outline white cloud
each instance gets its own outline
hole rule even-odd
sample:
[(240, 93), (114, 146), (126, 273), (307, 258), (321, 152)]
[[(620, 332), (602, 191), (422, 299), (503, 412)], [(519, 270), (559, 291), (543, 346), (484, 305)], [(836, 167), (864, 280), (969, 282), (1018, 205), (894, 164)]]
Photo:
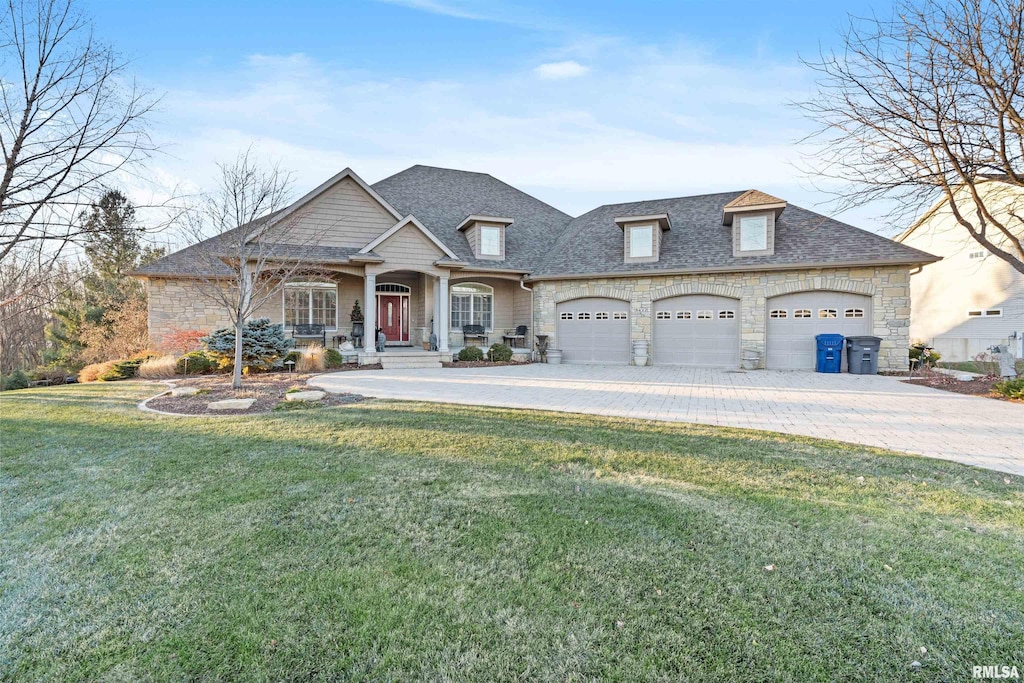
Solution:
[(590, 71), (589, 67), (583, 65), (575, 61), (564, 61), (541, 64), (534, 69), (534, 73), (541, 78), (550, 80), (574, 78), (582, 76), (586, 74)]
[[(159, 171), (192, 184), (209, 186), (216, 172), (215, 162), (229, 160), (252, 143), (258, 153), (295, 172), (299, 195), (349, 165), (370, 183), (417, 163), (487, 172), (576, 215), (603, 203), (756, 187), (810, 208), (822, 197), (805, 186), (792, 164), (800, 152), (793, 143), (805, 133), (801, 119), (785, 102), (803, 98), (810, 84), (807, 74), (790, 64), (722, 65), (691, 49), (660, 50), (610, 45), (592, 60), (602, 79), (569, 78), (588, 68), (574, 61), (544, 64), (564, 79), (556, 90), (538, 83), (535, 73), (488, 74), (461, 81), (386, 79), (342, 70), (299, 55), (252, 57), (233, 71), (200, 86), (169, 92), (164, 98), (164, 131), (173, 139), (172, 158), (162, 159)], [(643, 102), (641, 107), (622, 107), (621, 102)]]

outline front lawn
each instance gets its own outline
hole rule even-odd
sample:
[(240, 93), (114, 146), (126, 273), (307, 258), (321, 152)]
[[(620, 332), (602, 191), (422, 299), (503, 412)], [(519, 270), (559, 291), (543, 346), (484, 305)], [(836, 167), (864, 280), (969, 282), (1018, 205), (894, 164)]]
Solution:
[(174, 418), (140, 413), (134, 403), (160, 389), (140, 382), (23, 390), (0, 396), (2, 558), (0, 563), (0, 678), (7, 680), (791, 680), (970, 680), (972, 665), (1024, 665), (1024, 479), (854, 446), (748, 431), (534, 412), (376, 401), (242, 417)]

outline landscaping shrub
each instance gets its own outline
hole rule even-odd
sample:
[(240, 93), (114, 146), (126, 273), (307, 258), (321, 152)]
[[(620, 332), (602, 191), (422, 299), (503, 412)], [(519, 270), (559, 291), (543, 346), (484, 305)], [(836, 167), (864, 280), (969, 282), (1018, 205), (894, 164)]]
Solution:
[[(260, 318), (246, 322), (243, 328), (242, 359), (244, 367), (251, 370), (267, 370), (274, 366), (278, 360), (287, 354), (291, 347), (291, 342), (284, 337), (283, 325), (271, 323), (270, 318)], [(235, 335), (233, 328), (222, 328), (203, 338), (202, 342), (206, 347), (207, 356), (217, 363), (220, 368), (226, 370), (234, 367)]]
[(105, 362), (90, 364), (85, 366), (78, 374), (78, 381), (83, 383), (97, 381), (100, 375), (109, 371), (113, 365), (114, 361), (105, 361)]
[(469, 346), (460, 350), (457, 357), (459, 361), (465, 362), (482, 361), (484, 357), (483, 351), (479, 348), (474, 346)]
[(344, 361), (342, 354), (338, 350), (329, 348), (324, 351), (325, 368), (336, 368), (343, 367)]
[(165, 355), (163, 352), (153, 349), (145, 349), (130, 356), (131, 361), (136, 359), (144, 361), (154, 358), (161, 357)]
[(503, 343), (495, 343), (490, 348), (488, 352), (488, 358), (493, 362), (508, 362), (512, 359), (513, 353), (512, 349), (507, 345)]
[(322, 372), (325, 368), (324, 346), (318, 344), (311, 344), (299, 350), (299, 357), (295, 369), (300, 372)]
[(5, 391), (23, 389), (28, 388), (30, 384), (30, 379), (26, 373), (19, 369), (6, 376), (0, 378), (0, 390)]
[(138, 375), (138, 371), (143, 361), (142, 359), (122, 359), (124, 360), (111, 361), (108, 368), (97, 375), (97, 380), (107, 382), (134, 378)]
[(185, 354), (176, 361), (175, 370), (176, 374), (183, 374), (193, 375), (208, 374), (216, 370), (217, 364), (202, 351), (193, 351)]
[(207, 332), (200, 330), (194, 330), (176, 329), (163, 335), (161, 342), (161, 347), (177, 354), (183, 354), (200, 349), (202, 339), (207, 336)]
[(173, 356), (166, 355), (152, 358), (143, 361), (138, 370), (138, 376), (147, 379), (165, 379), (174, 377), (176, 375), (177, 361)]
[(1024, 377), (1019, 377), (997, 383), (994, 387), (995, 391), (1004, 396), (1011, 398), (1024, 400)]
[(69, 373), (66, 367), (49, 365), (50, 366), (39, 366), (29, 374), (29, 379), (37, 381), (45, 382), (48, 384), (64, 384)]

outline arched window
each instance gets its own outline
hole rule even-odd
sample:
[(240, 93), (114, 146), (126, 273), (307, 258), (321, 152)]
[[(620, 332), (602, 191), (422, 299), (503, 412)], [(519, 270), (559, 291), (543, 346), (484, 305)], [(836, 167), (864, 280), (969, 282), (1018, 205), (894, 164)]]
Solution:
[(481, 325), (486, 329), (491, 330), (493, 326), (493, 288), (486, 285), (474, 283), (461, 283), (452, 286), (450, 294), (451, 302), (451, 329), (462, 329), (464, 325), (474, 324)]
[(285, 284), (284, 293), (284, 319), (286, 327), (291, 327), (297, 324), (306, 324), (313, 323), (322, 324), (329, 328), (337, 328), (337, 288), (335, 284), (322, 282), (290, 282)]

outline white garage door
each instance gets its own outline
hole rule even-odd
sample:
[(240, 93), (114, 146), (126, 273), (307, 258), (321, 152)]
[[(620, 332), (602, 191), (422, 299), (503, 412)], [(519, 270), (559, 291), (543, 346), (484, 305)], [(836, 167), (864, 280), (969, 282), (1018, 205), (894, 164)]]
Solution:
[(655, 365), (679, 365), (697, 367), (735, 368), (739, 366), (739, 347), (740, 313), (738, 300), (724, 297), (705, 295), (687, 295), (654, 301), (653, 342), (653, 356)]
[[(815, 335), (828, 333), (846, 336), (871, 335), (872, 331), (871, 297), (861, 295), (826, 291), (812, 291), (786, 295), (767, 299), (767, 348), (766, 367), (770, 369), (813, 370), (815, 366), (816, 348)], [(845, 372), (847, 363), (844, 348), (842, 363)]]
[(629, 302), (602, 298), (584, 298), (561, 303), (556, 306), (556, 346), (563, 351), (563, 363), (589, 363), (628, 364), (630, 360), (630, 339)]

